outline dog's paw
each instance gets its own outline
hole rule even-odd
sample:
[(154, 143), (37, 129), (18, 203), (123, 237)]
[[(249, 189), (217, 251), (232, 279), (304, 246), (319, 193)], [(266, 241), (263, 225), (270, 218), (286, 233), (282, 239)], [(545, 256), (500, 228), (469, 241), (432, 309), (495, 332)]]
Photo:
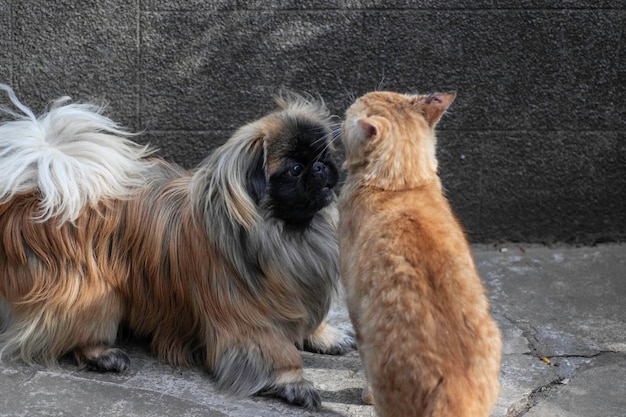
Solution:
[(336, 328), (323, 322), (314, 333), (304, 339), (300, 347), (304, 350), (315, 353), (334, 355), (340, 355), (357, 349), (357, 344), (355, 334), (351, 331), (344, 331)]
[(321, 398), (317, 390), (310, 381), (303, 379), (302, 380), (295, 382), (277, 386), (272, 389), (272, 394), (280, 398), (284, 399), (287, 403), (303, 407), (312, 410), (320, 411), (322, 402)]
[(130, 359), (126, 353), (123, 350), (115, 348), (108, 348), (96, 356), (86, 358), (85, 365), (89, 370), (100, 372), (122, 372), (128, 370), (130, 367)]
[(216, 387), (220, 390), (226, 391), (236, 396), (251, 395), (264, 391), (264, 388), (274, 383), (274, 377), (271, 368), (258, 349), (235, 348), (231, 348), (222, 353), (220, 359), (216, 364), (213, 370), (213, 373), (216, 379)]

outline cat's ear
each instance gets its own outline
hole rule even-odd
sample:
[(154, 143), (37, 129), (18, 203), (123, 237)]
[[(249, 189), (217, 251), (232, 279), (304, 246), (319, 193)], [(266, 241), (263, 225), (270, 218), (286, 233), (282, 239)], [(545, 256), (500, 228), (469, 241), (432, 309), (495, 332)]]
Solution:
[(446, 93), (436, 93), (428, 95), (418, 96), (416, 100), (420, 103), (420, 108), (426, 120), (431, 127), (434, 127), (444, 113), (454, 100), (456, 96), (456, 92), (450, 92)]
[(363, 117), (357, 120), (357, 124), (362, 138), (368, 141), (375, 138), (380, 135), (382, 127), (383, 127), (381, 121), (375, 116), (368, 117)]

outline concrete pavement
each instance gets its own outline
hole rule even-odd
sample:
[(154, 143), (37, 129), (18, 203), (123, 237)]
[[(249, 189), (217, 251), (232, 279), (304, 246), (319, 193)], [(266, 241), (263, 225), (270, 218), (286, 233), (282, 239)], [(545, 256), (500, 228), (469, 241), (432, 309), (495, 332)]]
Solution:
[[(561, 417), (626, 416), (626, 244), (611, 244), (579, 248), (508, 244), (496, 246), (473, 245), (477, 266), (488, 290), (494, 314), (503, 332), (504, 348), (501, 376), (502, 391), (493, 416)], [(177, 369), (158, 363), (140, 343), (128, 343), (126, 347), (131, 357), (131, 370), (123, 374), (101, 374), (78, 370), (69, 362), (63, 362), (59, 369), (32, 368), (18, 362), (0, 363), (0, 416), (181, 416), (233, 417), (310, 416), (375, 416), (373, 408), (361, 404), (360, 393), (363, 382), (362, 368), (356, 352), (340, 357), (303, 353), (306, 376), (318, 386), (324, 403), (322, 412), (311, 412), (287, 405), (274, 398), (234, 398), (215, 391), (210, 376), (198, 369)], [(338, 301), (330, 312), (329, 321), (341, 327), (350, 327), (344, 304)]]

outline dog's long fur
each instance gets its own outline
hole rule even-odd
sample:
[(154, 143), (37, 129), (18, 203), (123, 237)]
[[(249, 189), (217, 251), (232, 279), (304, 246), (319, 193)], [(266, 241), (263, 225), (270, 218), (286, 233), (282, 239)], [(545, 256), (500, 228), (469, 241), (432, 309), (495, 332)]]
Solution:
[(0, 293), (10, 305), (12, 320), (2, 338), (4, 356), (16, 355), (28, 362), (55, 363), (60, 356), (72, 352), (80, 363), (99, 370), (125, 370), (130, 361), (121, 350), (113, 348), (119, 324), (125, 324), (137, 335), (150, 337), (154, 351), (162, 359), (174, 365), (188, 365), (193, 358), (199, 358), (214, 375), (219, 387), (236, 394), (272, 393), (297, 404), (317, 409), (321, 403), (313, 385), (303, 379), (301, 359), (295, 343), (323, 353), (342, 353), (354, 347), (352, 335), (339, 332), (324, 322), (338, 281), (337, 210), (334, 201), (317, 212), (306, 226), (293, 228), (272, 215), (272, 201), (267, 192), (271, 176), (281, 168), (284, 150), (301, 125), (330, 127), (329, 117), (322, 104), (297, 98), (281, 102), (279, 110), (240, 129), (192, 173), (158, 159), (145, 158), (151, 151), (128, 140), (129, 135), (92, 105), (58, 103), (38, 119), (12, 95), (12, 100), (26, 115), (0, 125)]

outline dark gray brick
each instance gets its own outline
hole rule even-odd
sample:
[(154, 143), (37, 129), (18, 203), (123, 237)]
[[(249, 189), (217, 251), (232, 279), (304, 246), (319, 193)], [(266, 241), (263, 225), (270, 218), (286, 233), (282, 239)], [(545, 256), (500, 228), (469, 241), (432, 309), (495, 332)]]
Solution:
[(616, 118), (614, 110), (606, 98), (615, 89), (620, 27), (619, 11), (592, 11), (571, 12), (549, 11), (488, 11), (472, 13), (440, 12), (366, 12), (363, 17), (369, 21), (369, 29), (356, 52), (368, 52), (366, 61), (356, 61), (356, 71), (375, 63), (384, 70), (390, 89), (454, 89), (460, 93), (455, 108), (458, 116), (449, 122), (451, 127), (480, 130), (489, 129), (572, 129), (614, 128), (622, 122)]
[[(92, 0), (77, 2), (47, 2), (44, 7), (40, 1), (28, 0), (13, 3), (13, 19), (14, 84), (24, 101), (40, 112), (49, 100), (66, 95), (79, 100), (108, 99), (116, 109), (134, 109), (136, 105), (137, 32), (136, 17), (136, 7), (131, 3), (108, 0)], [(135, 125), (135, 111), (119, 115), (125, 125)]]
[[(451, 127), (476, 130), (491, 129), (585, 129), (622, 127), (623, 119), (616, 114), (613, 103), (619, 83), (617, 77), (620, 17), (617, 11), (571, 12), (529, 11), (483, 12), (478, 13), (386, 11), (350, 12), (245, 12), (150, 13), (145, 16), (143, 34), (143, 78), (157, 81), (145, 86), (143, 111), (146, 124), (166, 129), (188, 127), (192, 129), (233, 128), (244, 120), (256, 117), (255, 109), (268, 110), (267, 98), (284, 86), (320, 94), (328, 100), (334, 111), (342, 114), (348, 94), (358, 95), (376, 88), (408, 91), (458, 90), (460, 96), (455, 105), (459, 116), (449, 122)], [(181, 110), (179, 119), (164, 117), (173, 106)], [(232, 112), (232, 102), (246, 102), (245, 106), (238, 107), (233, 119), (225, 120)]]
[[(612, 91), (614, 95), (606, 97), (615, 107), (615, 116), (617, 119), (617, 129), (622, 131), (626, 130), (626, 53), (624, 53), (624, 48), (626, 45), (626, 30), (622, 30), (622, 36), (620, 44), (620, 58), (616, 72), (616, 82)], [(626, 10), (621, 12), (621, 26), (622, 28), (626, 27)]]
[(626, 226), (626, 178), (623, 174), (626, 161), (625, 144), (626, 134), (601, 132), (503, 132), (481, 134), (488, 143), (488, 153), (483, 155), (481, 228), (480, 239), (537, 240), (565, 240), (585, 242), (608, 238), (616, 233), (624, 234)]
[(626, 53), (626, 4), (621, 0), (480, 0), (470, 3), (459, 0), (396, 0), (266, 1), (254, 0), (147, 0), (139, 2), (96, 1), (16, 2), (0, 1), (0, 25), (8, 30), (0, 32), (0, 80), (12, 82), (22, 100), (39, 112), (52, 99), (67, 94), (78, 100), (103, 100), (109, 102), (108, 115), (133, 130), (145, 130), (139, 141), (149, 141), (161, 148), (160, 154), (189, 168), (195, 166), (238, 127), (274, 109), (272, 96), (285, 87), (323, 97), (333, 113), (341, 116), (355, 98), (370, 90), (385, 89), (406, 92), (458, 91), (458, 98), (439, 126), (440, 174), (452, 204), (473, 240), (584, 240), (626, 239)]
[(0, 0), (0, 27), (5, 29), (0, 31), (0, 82), (11, 84), (12, 82), (12, 54), (13, 54), (11, 42), (12, 33), (11, 14), (11, 3), (7, 0)]
[(616, 9), (624, 9), (624, 3), (620, 0), (537, 0), (495, 0), (496, 7), (504, 9), (508, 8), (531, 9), (607, 9), (611, 8)]
[(446, 195), (469, 237), (482, 236), (481, 223), (481, 207), (483, 196), (482, 186), (483, 178), (482, 168), (484, 164), (483, 157), (488, 154), (488, 143), (482, 135), (473, 132), (468, 134), (455, 131), (442, 131), (437, 134), (438, 142), (437, 156), (439, 163), (439, 172)]
[(310, 0), (306, 1), (292, 0), (216, 0), (212, 1), (194, 0), (144, 0), (141, 4), (143, 10), (157, 11), (208, 10), (357, 10), (361, 9), (388, 10), (396, 9), (431, 10), (466, 10), (489, 9), (591, 9), (624, 8), (623, 2), (619, 0), (508, 0), (475, 0), (471, 2), (460, 0), (387, 0), (383, 2), (379, 0)]
[(188, 169), (194, 168), (212, 152), (217, 147), (225, 142), (233, 132), (227, 131), (194, 132), (186, 131), (167, 131), (163, 132), (147, 131), (136, 139), (137, 141), (144, 144), (148, 144), (157, 150), (155, 155), (161, 157), (170, 162), (173, 162)]
[(285, 87), (321, 95), (325, 98), (338, 98), (343, 110), (350, 83), (346, 84), (341, 74), (354, 73), (341, 68), (347, 64), (345, 54), (348, 41), (358, 41), (358, 34), (344, 29), (353, 22), (343, 13), (307, 13), (299, 15), (270, 12), (223, 12), (163, 13), (146, 13), (143, 24), (142, 78), (154, 81), (143, 88), (142, 119), (147, 126), (163, 130), (184, 128), (204, 130), (213, 129), (232, 129), (261, 115), (274, 107), (271, 97)]

